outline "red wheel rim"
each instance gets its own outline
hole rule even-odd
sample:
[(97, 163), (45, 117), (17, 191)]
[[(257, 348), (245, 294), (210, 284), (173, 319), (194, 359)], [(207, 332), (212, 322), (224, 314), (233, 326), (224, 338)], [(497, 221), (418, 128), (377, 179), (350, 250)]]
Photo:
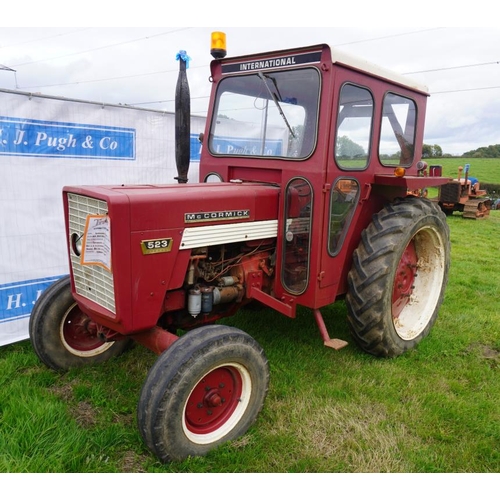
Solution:
[(208, 434), (215, 431), (225, 424), (234, 412), (239, 403), (241, 397), (243, 384), (241, 376), (236, 368), (228, 366), (217, 368), (204, 376), (195, 387), (190, 396), (187, 403), (185, 413), (185, 423), (188, 430), (193, 433), (198, 434)]
[(415, 278), (417, 274), (417, 263), (418, 259), (413, 239), (407, 246), (402, 256), (397, 269), (393, 287), (392, 300), (392, 314), (394, 318), (398, 318), (400, 314), (407, 304), (409, 303), (414, 285)]
[(96, 350), (105, 343), (98, 337), (96, 328), (89, 328), (91, 324), (90, 319), (75, 305), (66, 315), (62, 329), (62, 333), (64, 340), (69, 347), (74, 350), (83, 352)]

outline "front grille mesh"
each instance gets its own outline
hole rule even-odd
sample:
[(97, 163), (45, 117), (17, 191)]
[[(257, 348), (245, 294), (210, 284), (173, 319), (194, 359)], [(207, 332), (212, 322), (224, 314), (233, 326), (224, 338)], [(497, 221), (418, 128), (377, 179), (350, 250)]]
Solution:
[[(74, 277), (76, 293), (100, 305), (113, 313), (116, 313), (113, 279), (112, 273), (102, 267), (95, 265), (81, 266), (80, 257), (70, 250), (70, 259)], [(81, 236), (83, 236), (88, 215), (103, 215), (108, 213), (108, 207), (105, 201), (79, 195), (72, 193), (67, 194), (69, 213), (69, 237), (71, 242), (71, 235), (75, 233)]]
[(460, 193), (461, 187), (460, 183), (456, 182), (450, 182), (442, 186), (441, 185), (440, 197), (440, 201), (444, 203), (458, 203), (460, 198)]

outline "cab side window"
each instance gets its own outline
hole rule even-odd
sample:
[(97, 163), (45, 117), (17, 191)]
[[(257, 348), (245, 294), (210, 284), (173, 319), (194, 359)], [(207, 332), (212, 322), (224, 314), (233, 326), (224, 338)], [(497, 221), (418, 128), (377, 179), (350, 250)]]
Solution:
[(340, 250), (348, 229), (352, 217), (359, 198), (359, 186), (356, 180), (342, 178), (337, 180), (331, 192), (330, 213), (329, 235), (328, 242), (328, 248), (330, 255), (335, 256)]
[(379, 148), (379, 157), (382, 164), (388, 166), (400, 165), (405, 166), (409, 166), (413, 161), (414, 153), (416, 122), (416, 105), (411, 99), (392, 93), (387, 93), (384, 98), (380, 141)]
[(305, 292), (309, 281), (309, 272), (312, 218), (313, 191), (310, 183), (305, 178), (294, 178), (288, 184), (286, 190), (286, 217), (283, 252), (283, 267), (282, 282), (287, 291), (297, 295)]
[(363, 169), (367, 167), (370, 151), (370, 141), (373, 119), (373, 96), (367, 89), (350, 84), (345, 84), (341, 89), (337, 123), (337, 129), (335, 149), (335, 159), (340, 168), (345, 169)]

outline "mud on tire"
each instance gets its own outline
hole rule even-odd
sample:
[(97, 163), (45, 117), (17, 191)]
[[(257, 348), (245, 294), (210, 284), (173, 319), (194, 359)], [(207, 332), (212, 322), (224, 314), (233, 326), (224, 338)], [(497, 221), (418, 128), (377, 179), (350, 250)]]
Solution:
[(346, 296), (348, 318), (354, 338), (360, 347), (367, 352), (379, 357), (392, 357), (397, 356), (414, 347), (428, 334), (436, 319), (444, 297), (450, 262), (449, 230), (444, 213), (437, 205), (423, 198), (409, 197), (390, 204), (373, 217), (372, 223), (363, 231), (360, 243), (353, 255), (353, 264), (348, 276), (348, 292)]

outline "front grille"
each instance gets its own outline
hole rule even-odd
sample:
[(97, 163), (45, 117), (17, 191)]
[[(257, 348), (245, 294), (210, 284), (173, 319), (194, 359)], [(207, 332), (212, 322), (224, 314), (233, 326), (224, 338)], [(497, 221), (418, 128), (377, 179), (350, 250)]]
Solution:
[[(75, 284), (76, 293), (98, 304), (113, 313), (116, 313), (113, 279), (113, 274), (102, 267), (95, 265), (81, 265), (80, 257), (70, 250), (70, 258)], [(67, 194), (69, 213), (69, 237), (71, 242), (71, 235), (75, 233), (83, 237), (88, 215), (104, 215), (108, 213), (108, 207), (105, 201), (79, 195), (72, 193)]]
[(457, 182), (450, 182), (440, 187), (440, 201), (444, 203), (458, 203), (460, 198), (461, 185)]

